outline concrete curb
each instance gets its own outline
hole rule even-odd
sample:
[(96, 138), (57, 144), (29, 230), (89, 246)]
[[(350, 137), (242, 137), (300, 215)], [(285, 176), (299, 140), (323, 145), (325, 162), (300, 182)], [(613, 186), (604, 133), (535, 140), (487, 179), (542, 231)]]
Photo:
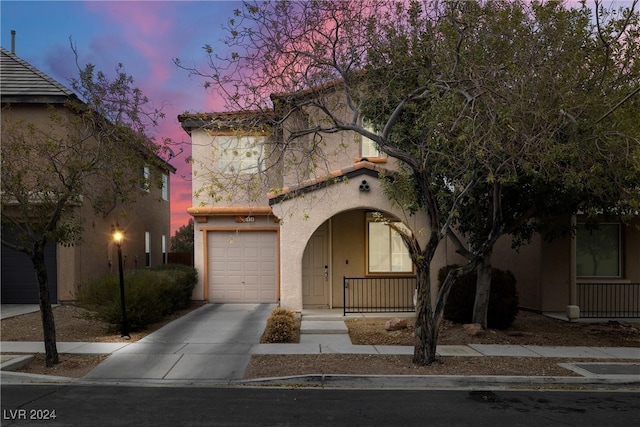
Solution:
[(113, 385), (151, 387), (245, 387), (290, 388), (353, 389), (422, 390), (445, 390), (449, 389), (466, 390), (545, 390), (568, 391), (572, 390), (591, 391), (640, 391), (640, 379), (623, 378), (619, 376), (603, 377), (552, 377), (530, 376), (434, 376), (372, 375), (313, 374), (308, 375), (235, 380), (183, 380), (97, 379), (64, 377), (3, 371), (0, 375), (3, 384), (49, 384), (47, 383), (86, 385)]
[(59, 384), (75, 383), (82, 379), (76, 378), (48, 375), (24, 373), (9, 371), (0, 371), (0, 381), (3, 385), (18, 384), (30, 384), (37, 385), (54, 383)]
[(237, 383), (246, 386), (279, 387), (303, 387), (365, 389), (393, 389), (397, 390), (420, 389), (510, 389), (601, 390), (640, 390), (640, 379), (634, 380), (628, 378), (600, 378), (566, 377), (511, 376), (373, 376), (317, 374), (313, 375), (242, 380)]
[(10, 356), (2, 355), (3, 358), (7, 357), (8, 359), (0, 364), (0, 371), (14, 371), (19, 369), (23, 367), (35, 358), (33, 355), (14, 355)]

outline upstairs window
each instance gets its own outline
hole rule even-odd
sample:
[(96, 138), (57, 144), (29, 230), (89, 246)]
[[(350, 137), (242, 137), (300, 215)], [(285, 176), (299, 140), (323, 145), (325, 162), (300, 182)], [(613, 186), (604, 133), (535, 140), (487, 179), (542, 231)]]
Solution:
[(149, 166), (144, 166), (141, 170), (141, 175), (140, 188), (145, 191), (148, 192), (150, 191), (150, 170)]
[[(367, 222), (368, 228), (368, 272), (373, 274), (386, 273), (413, 273), (413, 266), (409, 252), (399, 234), (385, 223), (371, 220)], [(407, 228), (400, 222), (394, 222), (393, 224), (403, 229)]]
[(162, 174), (162, 199), (166, 201), (170, 200), (169, 199), (169, 176), (166, 174)]
[(621, 241), (621, 229), (620, 224), (614, 223), (606, 223), (598, 225), (596, 228), (589, 227), (583, 223), (577, 224), (576, 245), (576, 268), (577, 276), (582, 277), (607, 278), (621, 278), (621, 254), (622, 250)]
[[(363, 136), (361, 138), (361, 158), (376, 158), (380, 157), (380, 152), (377, 144), (372, 140)], [(376, 133), (373, 127), (372, 123), (365, 119), (363, 119), (363, 127), (372, 133)]]
[(253, 136), (217, 136), (216, 139), (219, 149), (219, 168), (222, 172), (233, 173), (254, 173), (262, 171), (262, 138)]

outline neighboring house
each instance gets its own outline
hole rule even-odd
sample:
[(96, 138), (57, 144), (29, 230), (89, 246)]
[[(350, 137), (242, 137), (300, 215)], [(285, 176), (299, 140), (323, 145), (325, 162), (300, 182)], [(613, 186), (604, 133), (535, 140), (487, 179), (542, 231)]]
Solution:
[[(111, 237), (112, 226), (117, 223), (126, 232), (123, 247), (125, 269), (152, 267), (164, 264), (169, 251), (170, 221), (169, 177), (176, 170), (166, 162), (163, 168), (145, 167), (135, 172), (145, 179), (162, 179), (162, 188), (150, 185), (143, 188), (137, 202), (127, 206), (116, 204), (107, 215), (96, 215), (88, 202), (80, 203), (75, 207), (83, 219), (84, 230), (81, 244), (67, 248), (49, 241), (45, 248), (50, 289), (52, 302), (74, 300), (77, 287), (91, 278), (117, 271), (117, 261), (116, 250)], [(7, 50), (1, 49), (0, 87), (3, 121), (23, 119), (37, 126), (57, 126), (50, 122), (48, 109), (51, 105), (63, 110), (65, 101), (75, 95), (64, 86)], [(25, 254), (2, 247), (1, 262), (2, 303), (38, 303), (38, 287), (31, 262)], [(4, 213), (9, 213), (13, 207), (9, 203), (2, 206)], [(3, 239), (12, 239), (7, 230), (2, 229)]]
[[(217, 303), (276, 303), (299, 312), (306, 307), (337, 308), (352, 304), (355, 297), (363, 310), (412, 309), (414, 270), (406, 249), (396, 234), (386, 225), (375, 220), (378, 212), (415, 230), (427, 226), (423, 214), (412, 215), (394, 208), (381, 187), (381, 178), (393, 174), (397, 162), (377, 151), (373, 142), (356, 134), (345, 132), (323, 135), (321, 161), (307, 161), (300, 155), (312, 145), (309, 137), (285, 146), (287, 133), (296, 130), (296, 120), (312, 121), (308, 115), (289, 116), (277, 129), (269, 129), (273, 115), (250, 112), (183, 114), (178, 119), (192, 138), (193, 182), (194, 193), (192, 207), (187, 210), (195, 218), (194, 239), (195, 265), (199, 272), (199, 281), (192, 298)], [(580, 304), (580, 298), (595, 299), (599, 305), (608, 298), (607, 315), (612, 315), (616, 298), (626, 304), (619, 312), (640, 314), (640, 233), (637, 228), (612, 222), (590, 237), (579, 231), (576, 239), (569, 238), (549, 243), (539, 236), (518, 252), (511, 249), (509, 238), (504, 235), (497, 244), (492, 259), (496, 267), (513, 271), (517, 279), (521, 307), (544, 312), (563, 312)], [(444, 240), (434, 259), (431, 277), (435, 284), (439, 267), (464, 261), (455, 252), (453, 244)], [(246, 170), (248, 177), (255, 172), (262, 172), (265, 178), (251, 186), (225, 184), (223, 177), (228, 170)], [(627, 286), (634, 293), (613, 298), (603, 293), (585, 298), (586, 289), (575, 284), (599, 282), (606, 293)], [(278, 148), (283, 150), (276, 165), (269, 154)], [(257, 125), (266, 130), (263, 134), (243, 131)], [(608, 244), (595, 252), (598, 239), (600, 235)]]

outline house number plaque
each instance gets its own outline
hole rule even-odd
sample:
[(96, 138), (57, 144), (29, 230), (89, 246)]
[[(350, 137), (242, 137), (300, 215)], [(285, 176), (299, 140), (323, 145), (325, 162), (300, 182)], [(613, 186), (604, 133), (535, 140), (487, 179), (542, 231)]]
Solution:
[(253, 216), (248, 216), (244, 217), (238, 216), (236, 218), (236, 222), (239, 223), (246, 223), (255, 222), (255, 217)]

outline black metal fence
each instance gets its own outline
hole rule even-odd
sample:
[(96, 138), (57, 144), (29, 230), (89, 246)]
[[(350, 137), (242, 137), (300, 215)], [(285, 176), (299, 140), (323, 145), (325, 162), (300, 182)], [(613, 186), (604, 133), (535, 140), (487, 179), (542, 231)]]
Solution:
[(167, 254), (168, 256), (168, 264), (181, 264), (193, 267), (194, 265), (194, 256), (193, 252), (172, 252)]
[(370, 278), (360, 278), (344, 277), (343, 281), (344, 311), (344, 316), (348, 313), (373, 313), (396, 312), (411, 312), (415, 310), (413, 299), (416, 286), (416, 277), (392, 277)]
[(627, 318), (631, 318), (640, 317), (640, 283), (577, 283), (578, 297), (578, 305), (580, 308), (580, 317), (589, 318), (606, 318), (610, 317)]

